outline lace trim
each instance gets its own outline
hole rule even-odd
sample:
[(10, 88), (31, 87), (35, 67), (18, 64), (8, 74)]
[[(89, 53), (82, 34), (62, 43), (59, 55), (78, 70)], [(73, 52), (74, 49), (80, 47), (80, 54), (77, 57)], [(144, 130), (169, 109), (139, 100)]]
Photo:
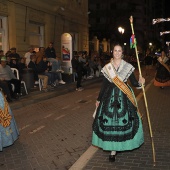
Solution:
[[(124, 82), (126, 82), (131, 74), (134, 70), (135, 68), (130, 64), (123, 60), (121, 62), (120, 66), (118, 70), (115, 70), (114, 66), (113, 65), (113, 59), (111, 59), (110, 63), (111, 63), (115, 71), (120, 79)], [(112, 82), (111, 78), (107, 74), (105, 67), (103, 67), (101, 71), (106, 78), (111, 82)]]

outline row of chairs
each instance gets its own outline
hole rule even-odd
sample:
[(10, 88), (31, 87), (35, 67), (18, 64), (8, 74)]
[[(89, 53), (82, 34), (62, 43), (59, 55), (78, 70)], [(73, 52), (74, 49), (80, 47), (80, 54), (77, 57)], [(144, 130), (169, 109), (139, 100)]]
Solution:
[[(12, 72), (16, 75), (16, 78), (19, 79), (19, 73), (18, 69), (14, 68), (11, 68)], [(43, 80), (41, 79), (38, 80), (39, 84), (39, 89), (41, 92), (43, 85)], [(26, 94), (28, 94), (28, 93), (25, 81), (23, 81), (22, 79), (21, 84), (23, 84), (25, 91)], [(14, 85), (12, 85), (12, 86), (14, 90)], [(15, 74), (15, 73), (16, 73), (17, 74)]]
[[(19, 73), (17, 69), (15, 68), (11, 68), (11, 69), (13, 72), (16, 76), (17, 79), (19, 79)], [(25, 91), (26, 94), (28, 94), (28, 93), (25, 81), (23, 81), (22, 79), (21, 84), (23, 84)], [(12, 83), (12, 87), (14, 91), (14, 85)], [(17, 74), (15, 74), (15, 73), (16, 73)]]

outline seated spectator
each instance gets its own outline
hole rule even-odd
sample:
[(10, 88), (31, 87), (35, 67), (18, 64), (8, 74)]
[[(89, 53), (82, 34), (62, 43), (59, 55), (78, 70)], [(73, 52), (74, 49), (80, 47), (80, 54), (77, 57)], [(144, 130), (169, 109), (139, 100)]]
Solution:
[(45, 48), (43, 47), (39, 47), (39, 50), (36, 54), (36, 58), (37, 56), (36, 60), (36, 64), (37, 64), (42, 60), (45, 55)]
[(60, 74), (65, 72), (61, 69), (61, 62), (57, 56), (56, 59), (55, 66), (54, 68), (52, 64), (52, 70), (50, 71), (58, 73), (58, 76), (60, 80), (59, 82), (60, 84), (64, 84), (67, 83), (62, 80), (62, 74)]
[(21, 80), (23, 79), (23, 75), (22, 77), (23, 71), (26, 67), (27, 68), (25, 63), (25, 59), (23, 58), (22, 57), (18, 64), (19, 78)]
[(92, 78), (90, 75), (91, 71), (89, 65), (89, 64), (86, 57), (87, 57), (86, 54), (87, 53), (82, 52), (80, 56), (79, 57), (79, 63), (82, 63), (83, 67), (83, 71), (82, 75), (84, 79), (88, 79)]
[(60, 84), (65, 84), (65, 82), (60, 79), (60, 76), (58, 72), (51, 72), (52, 66), (52, 65), (48, 60), (47, 62), (47, 58), (44, 56), (42, 60), (38, 63), (38, 66), (37, 64), (39, 74), (42, 74), (48, 76), (48, 84), (50, 84), (52, 86), (56, 86), (56, 80), (58, 80)]
[[(3, 81), (3, 78), (2, 81), (0, 77), (0, 88), (3, 93), (6, 97), (6, 99), (8, 102), (12, 102), (13, 100), (10, 93), (10, 90), (9, 90), (7, 82)], [(1, 78), (1, 73), (0, 76)]]
[(91, 76), (95, 76), (96, 75), (96, 71), (98, 71), (98, 66), (96, 61), (93, 55), (92, 57), (90, 57), (88, 62), (89, 64), (89, 66), (91, 70)]
[(9, 51), (6, 52), (5, 55), (7, 58), (11, 53), (10, 49)]
[[(15, 68), (18, 69), (18, 64), (20, 59), (19, 58), (18, 63), (15, 58), (10, 58), (10, 62), (9, 65), (11, 68)], [(9, 58), (9, 57), (8, 56), (8, 58)]]
[(65, 72), (62, 70), (61, 69), (61, 62), (59, 61), (57, 56), (56, 55), (55, 49), (54, 49), (52, 41), (51, 43), (50, 41), (49, 45), (45, 50), (45, 56), (48, 58), (46, 59), (52, 63), (52, 72), (56, 72), (60, 73), (58, 74), (60, 77), (60, 82), (61, 84), (65, 84), (66, 83), (62, 80), (62, 76), (61, 73)]
[(29, 51), (25, 53), (24, 57), (25, 59), (25, 63), (27, 67), (30, 61), (30, 57), (34, 50), (33, 47), (29, 47), (28, 50)]
[(2, 50), (0, 50), (0, 58), (4, 56), (4, 51)]
[(11, 60), (9, 56), (8, 57), (7, 55), (6, 60), (7, 58), (6, 65), (9, 65), (10, 67), (11, 61)]
[(38, 84), (38, 80), (41, 79), (43, 80), (43, 89), (41, 89), (45, 92), (49, 91), (48, 90), (47, 88), (48, 82), (48, 76), (38, 74), (38, 69), (36, 63), (35, 64), (36, 59), (36, 55), (34, 54), (33, 53), (30, 57), (31, 60), (28, 65), (28, 68), (32, 68), (34, 72), (34, 76), (35, 84)]
[(15, 60), (17, 64), (20, 59), (20, 55), (16, 52), (16, 48), (14, 47), (9, 50), (12, 52), (7, 55), (10, 57), (10, 58)]
[(42, 59), (37, 65), (38, 74), (41, 75), (49, 76), (48, 77), (48, 85), (51, 85), (52, 81), (52, 77), (50, 73), (49, 72), (49, 68), (48, 67), (49, 63), (46, 59), (46, 57), (43, 57)]
[[(17, 79), (11, 69), (7, 64), (6, 66), (6, 62), (7, 60), (5, 56), (3, 57), (1, 57), (0, 71), (1, 75), (1, 80), (6, 82), (8, 85), (8, 89), (9, 87), (11, 97), (16, 99), (19, 98), (20, 93), (21, 89), (21, 81)], [(12, 87), (12, 83), (14, 86), (14, 92), (12, 88)]]

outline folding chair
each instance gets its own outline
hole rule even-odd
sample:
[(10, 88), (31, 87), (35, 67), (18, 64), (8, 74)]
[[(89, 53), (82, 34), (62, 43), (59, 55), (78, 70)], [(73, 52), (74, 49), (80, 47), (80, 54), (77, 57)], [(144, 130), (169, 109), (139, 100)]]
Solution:
[[(12, 73), (16, 73), (16, 77), (19, 81), (19, 74), (18, 69), (14, 68), (12, 68), (10, 69), (14, 72)], [(27, 89), (25, 82), (25, 80), (24, 82), (22, 79), (21, 84), (23, 84), (26, 94), (28, 94)], [(14, 90), (14, 85), (12, 83), (12, 87)]]

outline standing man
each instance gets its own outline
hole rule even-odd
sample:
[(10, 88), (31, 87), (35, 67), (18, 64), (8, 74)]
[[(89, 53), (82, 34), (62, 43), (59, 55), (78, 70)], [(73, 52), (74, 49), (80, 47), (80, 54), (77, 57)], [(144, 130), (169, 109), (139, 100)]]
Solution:
[(45, 53), (46, 58), (47, 56), (48, 62), (49, 60), (52, 64), (52, 70), (55, 70), (56, 72), (57, 68), (56, 53), (54, 47), (53, 48), (53, 44), (54, 43), (50, 42), (48, 47), (46, 48)]
[(79, 58), (82, 58), (82, 52), (78, 52), (78, 56), (74, 55), (72, 61), (71, 60), (73, 70), (76, 71), (77, 79), (76, 89), (77, 91), (81, 91), (84, 90), (82, 87), (81, 83), (83, 74), (83, 62), (80, 61)]
[(45, 51), (45, 56), (46, 54), (47, 58), (51, 58), (55, 59), (56, 58), (56, 54), (55, 50), (53, 46), (53, 44), (54, 43), (50, 42), (48, 47), (47, 47)]

